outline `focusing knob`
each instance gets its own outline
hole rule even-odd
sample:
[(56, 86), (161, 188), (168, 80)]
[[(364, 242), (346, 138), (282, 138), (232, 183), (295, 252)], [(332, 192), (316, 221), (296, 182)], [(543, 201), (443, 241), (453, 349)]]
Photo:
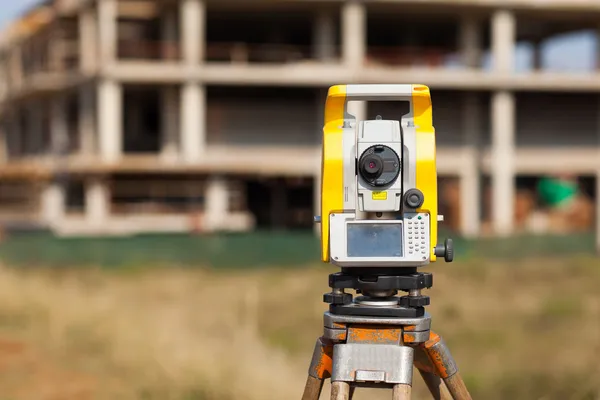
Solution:
[(435, 253), (436, 257), (444, 257), (444, 260), (449, 263), (453, 261), (454, 257), (454, 250), (453, 243), (452, 239), (449, 238), (445, 240), (443, 245), (438, 245), (435, 249)]
[(417, 209), (423, 205), (424, 201), (424, 196), (422, 192), (418, 189), (412, 188), (414, 189), (410, 189), (404, 194), (405, 203), (409, 208), (413, 209)]

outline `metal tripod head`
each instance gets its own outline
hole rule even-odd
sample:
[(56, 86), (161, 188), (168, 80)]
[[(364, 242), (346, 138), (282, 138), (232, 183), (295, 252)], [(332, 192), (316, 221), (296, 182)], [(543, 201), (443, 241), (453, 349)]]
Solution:
[[(416, 268), (344, 268), (340, 272), (329, 275), (329, 285), (333, 291), (324, 295), (324, 302), (329, 303), (330, 307), (329, 311), (334, 314), (345, 315), (354, 315), (409, 318), (422, 317), (425, 313), (424, 307), (430, 304), (430, 298), (422, 294), (422, 290), (431, 288), (433, 284), (433, 277), (431, 273), (418, 272)], [(359, 296), (353, 298), (352, 294), (346, 293), (346, 289), (354, 289)], [(406, 292), (405, 296), (396, 296), (400, 292)]]

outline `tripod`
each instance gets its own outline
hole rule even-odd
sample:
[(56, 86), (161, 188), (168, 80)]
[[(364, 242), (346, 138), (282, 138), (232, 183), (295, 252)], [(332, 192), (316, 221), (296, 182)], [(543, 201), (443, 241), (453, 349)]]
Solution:
[[(318, 400), (321, 394), (324, 380), (331, 378), (331, 400), (351, 400), (356, 387), (369, 387), (392, 388), (394, 400), (410, 400), (412, 389), (413, 366), (417, 369), (435, 399), (450, 400), (472, 400), (470, 395), (460, 375), (456, 364), (442, 338), (431, 330), (431, 316), (424, 311), (424, 306), (429, 305), (429, 297), (421, 295), (421, 289), (432, 287), (432, 274), (418, 273), (413, 268), (398, 275), (398, 270), (361, 268), (348, 268), (329, 276), (329, 286), (334, 290), (324, 295), (324, 301), (330, 304), (329, 311), (324, 313), (324, 333), (316, 343), (302, 400)], [(353, 288), (362, 296), (354, 298), (343, 289)], [(398, 290), (408, 292), (408, 296), (396, 297)]]

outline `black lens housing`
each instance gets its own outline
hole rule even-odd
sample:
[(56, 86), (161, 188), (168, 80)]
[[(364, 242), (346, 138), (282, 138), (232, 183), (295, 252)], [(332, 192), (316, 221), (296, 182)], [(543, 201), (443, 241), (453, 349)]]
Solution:
[(385, 145), (374, 145), (364, 151), (358, 161), (357, 166), (357, 173), (362, 179), (364, 184), (368, 185), (375, 188), (381, 188), (392, 184), (399, 176), (401, 169), (400, 159), (397, 153), (391, 148)]
[(383, 173), (383, 158), (376, 154), (371, 154), (364, 157), (360, 159), (359, 166), (360, 172), (363, 177), (368, 180), (374, 180), (380, 177)]

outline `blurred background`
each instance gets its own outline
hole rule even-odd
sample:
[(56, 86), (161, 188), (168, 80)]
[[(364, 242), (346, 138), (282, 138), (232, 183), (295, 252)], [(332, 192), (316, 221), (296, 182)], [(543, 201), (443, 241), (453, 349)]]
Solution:
[[(0, 397), (8, 399), (165, 399), (179, 400), (300, 398), (315, 340), (322, 332), (323, 297), (332, 268), (319, 263), (319, 238), (312, 220), (319, 212), (321, 129), (327, 87), (347, 83), (422, 83), (431, 87), (437, 141), (441, 226), (440, 239), (454, 237), (457, 249), (456, 263), (427, 267), (436, 276), (432, 296), (433, 328), (447, 340), (475, 399), (600, 399), (598, 355), (600, 351), (600, 194), (600, 4), (595, 0), (398, 0), (394, 1), (32, 0), (0, 4), (0, 338)], [(350, 111), (359, 118), (400, 118), (408, 110), (400, 104), (354, 102)], [(355, 398), (389, 398), (389, 393), (363, 390)], [(416, 375), (416, 398), (430, 398)]]

